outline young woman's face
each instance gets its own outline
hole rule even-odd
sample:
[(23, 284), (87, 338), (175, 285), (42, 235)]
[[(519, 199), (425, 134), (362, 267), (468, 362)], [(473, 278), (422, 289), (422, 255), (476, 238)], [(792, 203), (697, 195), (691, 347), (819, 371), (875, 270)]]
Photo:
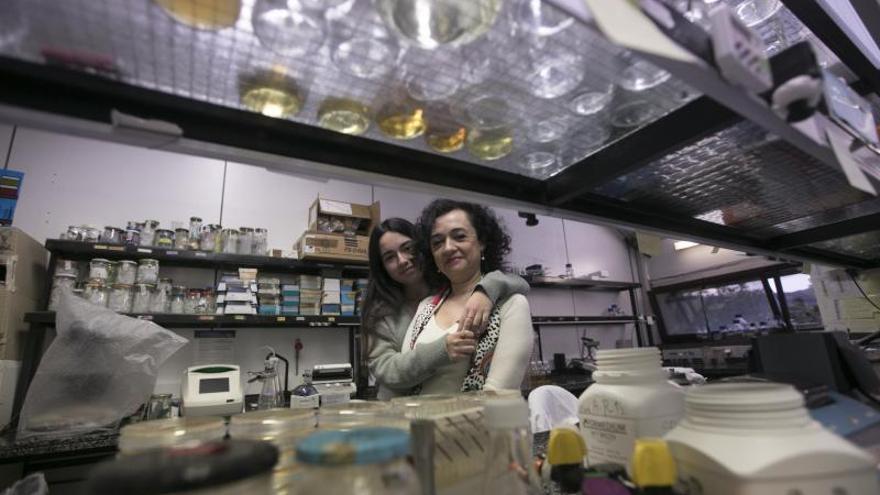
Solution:
[(474, 277), (481, 269), (481, 259), (483, 247), (479, 241), (477, 234), (468, 217), (467, 213), (457, 208), (437, 218), (434, 223), (429, 241), (432, 254), (439, 269), (451, 282), (464, 282)]
[(389, 276), (396, 282), (404, 286), (409, 286), (415, 283), (420, 283), (422, 279), (422, 273), (415, 261), (415, 251), (416, 247), (414, 241), (409, 237), (396, 232), (387, 232), (379, 238), (380, 255), (384, 267)]

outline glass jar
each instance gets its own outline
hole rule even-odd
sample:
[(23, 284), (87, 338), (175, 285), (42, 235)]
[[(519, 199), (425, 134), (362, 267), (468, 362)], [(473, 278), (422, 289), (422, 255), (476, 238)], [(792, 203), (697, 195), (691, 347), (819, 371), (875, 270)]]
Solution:
[(234, 254), (238, 253), (239, 237), (239, 232), (234, 229), (222, 229), (222, 253), (230, 254)]
[(172, 286), (172, 280), (167, 278), (163, 278), (159, 280), (153, 293), (150, 305), (150, 313), (168, 313), (170, 310), (170, 302)]
[(146, 220), (141, 230), (140, 235), (140, 246), (153, 246), (155, 241), (155, 233), (159, 226), (159, 222), (155, 220)]
[(137, 279), (138, 264), (135, 261), (127, 260), (118, 261), (116, 273), (116, 282), (119, 284), (132, 285), (136, 283)]
[(189, 249), (189, 230), (184, 228), (175, 228), (174, 243), (174, 248), (180, 250), (184, 250)]
[(84, 290), (83, 297), (91, 303), (99, 306), (106, 307), (108, 302), (108, 290), (101, 280), (95, 280), (87, 283)]
[(254, 229), (249, 227), (241, 227), (239, 230), (238, 254), (253, 254), (254, 234)]
[(74, 276), (75, 278), (79, 276), (79, 264), (77, 261), (64, 259), (57, 259), (55, 265), (55, 275), (67, 275)]
[(96, 227), (87, 225), (88, 226), (81, 226), (82, 232), (82, 241), (94, 243), (99, 242), (101, 235), (101, 230)]
[(209, 441), (222, 440), (226, 434), (226, 427), (225, 420), (220, 417), (180, 417), (176, 418), (157, 420), (129, 425), (120, 429), (119, 444), (120, 455), (129, 455), (156, 448), (176, 446), (191, 443), (199, 443)]
[[(214, 314), (216, 311), (216, 296), (212, 288), (207, 288), (202, 291), (202, 297), (204, 301), (204, 313), (209, 314)], [(203, 303), (200, 299), (200, 305)]]
[(180, 286), (176, 286), (172, 288), (169, 306), (169, 312), (173, 314), (185, 314), (185, 309), (186, 287)]
[(155, 286), (150, 284), (139, 283), (135, 285), (134, 290), (133, 301), (131, 311), (132, 313), (141, 314), (150, 313), (151, 299)]
[(184, 314), (197, 314), (201, 312), (199, 309), (199, 302), (201, 295), (201, 291), (197, 289), (192, 289), (187, 291), (186, 296), (184, 303)]
[(200, 250), (200, 234), (202, 227), (202, 218), (194, 216), (190, 218), (189, 229), (189, 249), (196, 250)]
[(109, 260), (105, 259), (98, 258), (90, 260), (89, 279), (105, 281), (109, 279), (110, 273), (110, 268), (111, 264)]
[(154, 245), (157, 247), (168, 248), (174, 248), (175, 235), (173, 231), (166, 229), (159, 229), (155, 231)]
[(110, 226), (105, 226), (103, 233), (101, 236), (101, 242), (112, 244), (122, 244), (123, 238), (125, 231), (119, 228)]
[(69, 274), (56, 274), (53, 278), (53, 282), (48, 309), (51, 311), (55, 311), (59, 302), (60, 302), (61, 294), (66, 291), (73, 291), (76, 285), (77, 276)]
[(267, 255), (268, 249), (268, 234), (267, 229), (263, 228), (256, 228), (254, 232), (252, 250), (252, 254), (257, 255), (263, 256)]
[(158, 260), (152, 259), (141, 259), (138, 263), (136, 282), (140, 284), (156, 284), (158, 280), (159, 270), (159, 264)]
[(132, 306), (132, 286), (127, 284), (114, 284), (110, 292), (108, 305), (109, 309), (119, 313), (127, 313), (131, 312)]
[(220, 244), (219, 237), (222, 229), (220, 225), (214, 224), (209, 224), (201, 228), (200, 237), (200, 249), (206, 251), (216, 251)]
[(331, 493), (335, 495), (375, 495), (392, 493), (396, 495), (413, 495), (421, 493), (418, 479), (413, 467), (407, 462), (406, 457), (410, 453), (409, 434), (400, 429), (376, 427), (372, 428), (358, 428), (346, 431), (321, 431), (313, 434), (298, 443), (296, 449), (297, 459), (303, 466), (302, 476), (295, 483), (299, 493)]
[(108, 276), (106, 282), (109, 285), (116, 283), (117, 275), (118, 275), (119, 263), (116, 261), (110, 261), (109, 263)]
[(135, 246), (135, 247), (140, 245), (140, 230), (136, 229), (127, 229), (121, 242), (127, 246)]
[(78, 226), (68, 226), (67, 231), (62, 235), (62, 239), (74, 241), (82, 241), (84, 233), (82, 227)]

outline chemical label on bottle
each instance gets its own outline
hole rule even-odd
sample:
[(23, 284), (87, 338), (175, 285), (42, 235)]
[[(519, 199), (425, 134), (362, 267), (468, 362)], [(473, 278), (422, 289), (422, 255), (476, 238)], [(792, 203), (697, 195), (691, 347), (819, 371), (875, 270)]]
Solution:
[(588, 448), (588, 463), (592, 465), (602, 463), (614, 463), (628, 466), (633, 451), (635, 439), (641, 437), (661, 437), (675, 426), (680, 418), (676, 415), (639, 419), (620, 417), (594, 416), (581, 416), (581, 430)]
[(309, 409), (318, 408), (320, 404), (320, 396), (318, 395), (304, 396), (306, 397), (300, 396), (292, 395), (290, 399), (290, 409)]

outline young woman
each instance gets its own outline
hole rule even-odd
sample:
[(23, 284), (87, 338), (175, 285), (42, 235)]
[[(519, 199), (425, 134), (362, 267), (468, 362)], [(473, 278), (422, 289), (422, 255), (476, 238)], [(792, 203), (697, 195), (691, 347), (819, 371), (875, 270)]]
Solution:
[(417, 247), (415, 227), (408, 220), (391, 218), (384, 221), (372, 231), (369, 245), (370, 279), (362, 315), (369, 367), (379, 386), (378, 398), (383, 400), (410, 393), (414, 387), (428, 378), (444, 365), (459, 361), (467, 361), (475, 351), (476, 335), (485, 330), (494, 301), (506, 298), (514, 293), (526, 294), (529, 286), (522, 278), (497, 272), (488, 274), (465, 298), (458, 314), (454, 316), (461, 330), (426, 344), (412, 347), (405, 354), (401, 352), (404, 336), (420, 301), (430, 293), (430, 287), (423, 274), (423, 257)]
[[(422, 300), (405, 336), (403, 351), (404, 357), (423, 346), (435, 345), (457, 334), (460, 328), (457, 318), (467, 305), (467, 300), (484, 274), (502, 268), (505, 256), (510, 250), (510, 239), (491, 210), (478, 204), (439, 199), (428, 205), (423, 211), (419, 221), (419, 238), (427, 240), (430, 255), (426, 255), (426, 274), (437, 277), (444, 288), (438, 293)], [(491, 314), (488, 329), (478, 340), (475, 352), (471, 359), (446, 364), (419, 385), (419, 394), (442, 393), (487, 389), (519, 389), (533, 349), (533, 332), (528, 301), (522, 294), (513, 294), (497, 303)]]

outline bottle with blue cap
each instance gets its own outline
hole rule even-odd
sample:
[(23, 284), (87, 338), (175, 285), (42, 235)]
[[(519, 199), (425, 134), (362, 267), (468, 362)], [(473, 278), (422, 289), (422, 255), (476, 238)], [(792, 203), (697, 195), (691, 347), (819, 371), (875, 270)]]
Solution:
[(297, 459), (303, 466), (302, 481), (297, 488), (298, 493), (323, 493), (339, 495), (420, 495), (420, 489), (417, 476), (412, 466), (405, 460), (410, 451), (410, 440), (409, 433), (401, 429), (385, 427), (363, 427), (343, 431), (337, 430), (319, 431), (302, 440), (296, 447)]

